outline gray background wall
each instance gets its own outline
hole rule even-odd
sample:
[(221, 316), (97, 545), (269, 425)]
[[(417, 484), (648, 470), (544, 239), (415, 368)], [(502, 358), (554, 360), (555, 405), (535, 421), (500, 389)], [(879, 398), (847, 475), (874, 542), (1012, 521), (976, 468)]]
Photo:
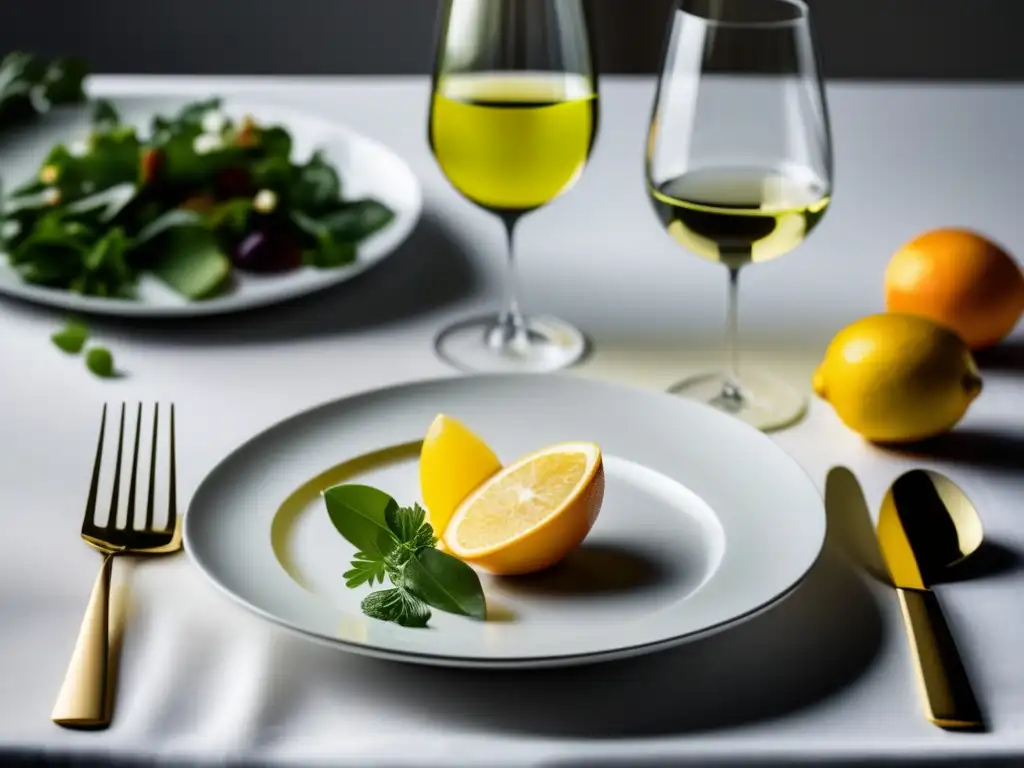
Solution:
[[(429, 71), (437, 0), (0, 0), (0, 53), (16, 47), (47, 54), (73, 53), (87, 57), (100, 72), (275, 74), (422, 73)], [(1024, 79), (1024, 0), (809, 0), (816, 16), (827, 74), (834, 78), (951, 79)], [(653, 71), (660, 55), (664, 26), (671, 0), (591, 0), (603, 70), (630, 74)]]

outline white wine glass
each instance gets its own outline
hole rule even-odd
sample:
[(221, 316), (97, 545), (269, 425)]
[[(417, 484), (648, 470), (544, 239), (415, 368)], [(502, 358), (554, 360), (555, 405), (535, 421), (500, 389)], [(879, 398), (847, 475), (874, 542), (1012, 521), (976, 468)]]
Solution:
[(728, 363), (724, 372), (696, 376), (672, 387), (671, 392), (710, 404), (766, 432), (798, 423), (807, 411), (807, 396), (768, 374), (740, 369), (737, 350), (739, 277), (742, 267), (779, 258), (796, 248), (821, 221), (833, 196), (833, 156), (827, 103), (808, 6), (801, 0), (676, 0), (649, 133), (646, 164), (648, 191), (661, 222), (678, 243), (699, 257), (725, 265), (729, 279), (727, 337)]
[(507, 234), (508, 262), (504, 307), (492, 316), (466, 320), (443, 330), (434, 343), (441, 358), (461, 370), (473, 372), (548, 372), (568, 367), (583, 355), (586, 345), (583, 335), (568, 323), (552, 317), (525, 317), (520, 308), (515, 282), (515, 232), (520, 219), (570, 190), (585, 170), (598, 132), (598, 85), (588, 22), (582, 0), (443, 0), (441, 11), (429, 119), (429, 145), (445, 177), (463, 197), (497, 217)]

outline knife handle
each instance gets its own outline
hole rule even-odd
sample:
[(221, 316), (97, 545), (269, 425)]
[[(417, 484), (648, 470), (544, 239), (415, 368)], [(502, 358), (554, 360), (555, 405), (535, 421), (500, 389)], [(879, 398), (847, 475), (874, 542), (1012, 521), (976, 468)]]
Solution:
[(937, 598), (932, 591), (897, 589), (920, 684), (922, 688), (929, 720), (939, 727), (954, 729), (976, 729), (982, 727), (981, 715), (965, 669)]

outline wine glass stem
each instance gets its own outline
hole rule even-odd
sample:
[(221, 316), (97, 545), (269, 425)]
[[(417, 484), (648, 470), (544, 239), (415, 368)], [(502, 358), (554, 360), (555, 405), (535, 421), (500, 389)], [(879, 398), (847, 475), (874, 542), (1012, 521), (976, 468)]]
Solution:
[(739, 286), (740, 266), (729, 266), (728, 311), (726, 338), (728, 361), (722, 395), (723, 399), (737, 403), (744, 399), (739, 379), (738, 311), (739, 297)]
[(507, 255), (508, 263), (505, 284), (505, 301), (496, 326), (491, 331), (488, 336), (489, 345), (500, 350), (505, 350), (525, 347), (529, 341), (526, 322), (519, 305), (515, 265), (515, 231), (518, 220), (518, 216), (506, 215), (501, 217), (507, 237)]

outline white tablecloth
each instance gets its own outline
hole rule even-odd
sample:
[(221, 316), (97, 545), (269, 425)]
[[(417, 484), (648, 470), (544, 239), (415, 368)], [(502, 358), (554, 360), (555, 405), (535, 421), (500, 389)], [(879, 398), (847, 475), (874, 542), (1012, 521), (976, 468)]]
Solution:
[[(185, 500), (214, 464), (247, 437), (299, 409), (357, 391), (407, 380), (452, 374), (433, 357), (431, 339), (438, 326), (497, 300), (503, 267), (499, 225), (455, 196), (436, 169), (426, 145), (427, 82), (423, 79), (202, 79), (96, 78), (97, 93), (239, 93), (306, 108), (347, 123), (400, 151), (424, 182), (428, 210), (422, 230), (394, 258), (356, 283), (301, 302), (248, 315), (191, 323), (92, 323), (129, 375), (116, 383), (94, 380), (47, 341), (62, 315), (16, 302), (0, 302), (0, 760), (19, 755), (153, 758), (215, 764), (256, 759), (277, 764), (365, 766), (605, 766), (832, 763), (918, 759), (929, 765), (965, 757), (1024, 764), (1024, 620), (1020, 553), (1024, 551), (1024, 339), (1019, 338), (986, 369), (986, 390), (943, 456), (907, 458), (870, 447), (844, 429), (829, 409), (816, 402), (806, 423), (775, 438), (822, 484), (829, 466), (844, 463), (858, 474), (873, 508), (898, 471), (916, 465), (945, 468), (975, 499), (991, 539), (1003, 547), (1003, 568), (983, 578), (942, 586), (940, 594), (992, 727), (988, 734), (946, 734), (923, 720), (896, 601), (891, 594), (826, 557), (796, 594), (761, 618), (712, 639), (640, 660), (569, 671), (499, 674), (422, 669), (349, 656), (266, 625), (216, 593), (184, 556), (115, 570), (128, 604), (115, 723), (103, 733), (60, 730), (48, 720), (98, 565), (98, 557), (77, 539), (101, 401), (174, 400), (179, 415), (180, 489)], [(932, 225), (973, 225), (1024, 253), (1024, 223), (1019, 200), (1024, 87), (960, 87), (843, 84), (830, 87), (837, 154), (836, 202), (821, 228), (797, 254), (748, 271), (742, 301), (747, 362), (767, 362), (803, 386), (830, 335), (847, 322), (880, 308), (883, 265), (898, 244)], [(683, 253), (660, 231), (643, 193), (642, 150), (653, 85), (649, 79), (605, 80), (603, 129), (593, 162), (577, 189), (521, 226), (520, 275), (526, 308), (559, 314), (591, 334), (596, 353), (579, 372), (658, 388), (717, 360), (726, 291), (723, 271)]]

